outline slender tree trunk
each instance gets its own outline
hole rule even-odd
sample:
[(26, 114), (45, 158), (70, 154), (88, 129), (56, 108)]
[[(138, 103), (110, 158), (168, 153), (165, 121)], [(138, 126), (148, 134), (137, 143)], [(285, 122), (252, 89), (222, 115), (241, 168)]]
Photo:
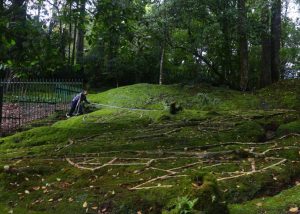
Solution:
[(84, 21), (85, 17), (85, 0), (80, 0), (80, 14), (78, 28), (77, 48), (76, 57), (76, 61), (80, 66), (81, 64), (81, 69), (84, 67), (82, 67), (83, 65), (84, 49), (84, 45), (85, 27)]
[[(13, 0), (12, 3), (12, 13), (11, 22), (14, 23), (21, 29), (25, 27), (26, 20), (27, 8), (26, 1), (24, 0)], [(26, 31), (20, 31), (22, 32), (14, 33), (14, 35), (16, 44), (14, 48), (12, 49), (11, 53), (14, 57), (15, 60), (20, 61), (18, 60), (23, 60), (23, 53), (22, 55), (23, 49), (23, 44), (25, 40), (26, 36)]]
[(271, 66), (272, 78), (272, 82), (275, 82), (279, 81), (280, 77), (280, 52), (281, 32), (281, 0), (273, 0), (272, 3), (272, 8), (271, 13), (272, 11), (271, 26)]
[(66, 29), (62, 29), (62, 32), (60, 38), (60, 44), (59, 51), (61, 56), (63, 60), (64, 61), (66, 57), (66, 43), (67, 45), (66, 39), (68, 36), (67, 30)]
[(270, 13), (269, 6), (268, 2), (266, 2), (261, 15), (261, 21), (264, 28), (262, 31), (261, 36), (262, 47), (262, 51), (261, 58), (262, 56), (261, 63), (261, 76), (260, 87), (264, 87), (271, 84), (272, 83), (271, 72), (271, 42), (269, 25), (270, 19)]
[(75, 63), (76, 46), (77, 30), (77, 18), (75, 18), (74, 28), (73, 31), (74, 29), (73, 34), (73, 40), (72, 55), (72, 65), (76, 64)]
[(246, 30), (247, 26), (246, 19), (247, 19), (245, 6), (246, 0), (238, 0), (238, 7), (239, 13), (238, 18), (239, 18), (238, 22), (239, 28), (239, 40), (240, 68), (240, 88), (243, 92), (247, 89), (248, 79), (248, 47), (247, 34)]
[(225, 75), (225, 80), (228, 80), (231, 73), (232, 68), (231, 67), (232, 56), (230, 36), (229, 35), (228, 21), (225, 17), (224, 21), (223, 26), (222, 32), (223, 31), (224, 42), (223, 45), (223, 63), (222, 63), (224, 67)]
[[(166, 7), (164, 7), (163, 12), (163, 17), (164, 21), (163, 26), (163, 40), (161, 48), (160, 66), (159, 79), (159, 85), (162, 85), (164, 82), (164, 72), (163, 68), (164, 60), (165, 51), (166, 43), (168, 35), (168, 27), (166, 21), (167, 23), (167, 12)], [(164, 0), (160, 3), (162, 3), (162, 5), (166, 5), (167, 1), (168, 0)]]
[(4, 15), (5, 11), (4, 4), (4, 0), (0, 0), (0, 18), (1, 20)]
[(160, 64), (160, 68), (159, 81), (159, 85), (162, 85), (164, 81), (163, 66), (164, 60), (165, 46), (163, 43), (161, 53)]
[(220, 1), (220, 11), (221, 15), (219, 21), (220, 22), (223, 39), (222, 44), (222, 51), (221, 55), (222, 69), (224, 72), (224, 76), (226, 81), (230, 80), (230, 76), (232, 69), (232, 63), (231, 65), (232, 59), (232, 49), (231, 45), (230, 26), (230, 22), (229, 24), (230, 19), (227, 13), (230, 8), (229, 1), (223, 0), (224, 1)]
[(71, 65), (71, 45), (72, 41), (71, 43), (72, 33), (72, 2), (70, 2), (69, 5), (69, 39), (68, 54), (68, 65)]
[(112, 74), (116, 82), (116, 87), (120, 86), (119, 85), (119, 72), (118, 72), (116, 64), (117, 50), (119, 44), (118, 39), (119, 41), (118, 35), (116, 35), (112, 30), (111, 35), (112, 35), (109, 40), (109, 44), (107, 48), (108, 48), (107, 63), (107, 67), (108, 73)]
[(0, 15), (4, 9), (4, 0), (0, 0)]
[(38, 5), (38, 11), (37, 20), (39, 23), (40, 19), (41, 5), (39, 2)]
[(13, 18), (12, 16), (13, 21), (20, 21), (24, 22), (26, 19), (26, 12), (27, 8), (26, 1), (24, 0), (13, 0), (12, 2), (13, 14)]

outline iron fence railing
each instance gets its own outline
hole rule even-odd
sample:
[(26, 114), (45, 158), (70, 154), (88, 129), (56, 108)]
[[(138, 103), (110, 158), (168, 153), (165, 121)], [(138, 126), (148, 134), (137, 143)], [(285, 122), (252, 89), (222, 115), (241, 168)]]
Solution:
[(2, 136), (15, 131), (33, 121), (44, 118), (59, 110), (67, 111), (72, 97), (82, 90), (82, 81), (76, 80), (25, 80), (27, 81), (19, 80), (0, 80), (0, 133)]

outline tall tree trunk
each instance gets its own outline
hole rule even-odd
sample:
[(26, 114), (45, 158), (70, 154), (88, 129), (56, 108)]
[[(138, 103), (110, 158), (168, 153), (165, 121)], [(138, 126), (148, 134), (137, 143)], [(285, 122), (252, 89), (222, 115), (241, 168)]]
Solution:
[[(26, 20), (26, 12), (27, 8), (25, 0), (13, 0), (12, 3), (12, 22), (13, 22), (20, 26), (20, 30), (25, 24)], [(18, 33), (16, 35), (16, 47), (22, 49), (22, 45), (24, 41), (24, 38), (25, 36), (23, 32), (20, 33), (22, 34)]]
[(39, 23), (40, 19), (41, 5), (41, 4), (42, 3), (38, 2), (38, 11), (37, 20)]
[(271, 26), (271, 62), (272, 82), (276, 82), (279, 81), (280, 75), (280, 52), (281, 32), (281, 0), (272, 0), (272, 8), (271, 13), (272, 11)]
[(84, 21), (85, 17), (85, 0), (80, 0), (80, 13), (79, 17), (78, 32), (77, 45), (76, 62), (81, 66), (81, 70), (83, 68), (83, 64), (84, 50), (84, 45), (85, 27)]
[(160, 63), (160, 67), (159, 80), (159, 85), (162, 85), (164, 81), (163, 67), (164, 59), (165, 46), (163, 43), (161, 53)]
[(0, 15), (4, 9), (4, 0), (0, 0)]
[(219, 7), (220, 5), (219, 11), (221, 15), (220, 16), (219, 20), (221, 27), (222, 35), (223, 39), (222, 44), (222, 50), (221, 57), (222, 69), (224, 72), (224, 78), (226, 82), (230, 80), (230, 76), (232, 69), (232, 63), (231, 65), (232, 59), (232, 49), (231, 45), (230, 26), (230, 17), (228, 17), (228, 12), (230, 8), (229, 1), (225, 0), (221, 1)]
[(68, 65), (71, 65), (71, 45), (72, 41), (71, 43), (72, 33), (72, 3), (70, 0), (69, 7), (69, 37), (68, 52)]
[(222, 63), (224, 67), (223, 66), (225, 73), (225, 79), (226, 81), (229, 80), (229, 77), (231, 73), (232, 67), (231, 69), (232, 54), (231, 47), (231, 43), (229, 34), (229, 30), (228, 21), (225, 17), (222, 30), (223, 34), (224, 41), (223, 44), (223, 55), (222, 59), (223, 63)]
[(62, 32), (60, 36), (60, 42), (59, 51), (63, 61), (65, 60), (66, 56), (66, 46), (67, 42), (66, 42), (67, 40), (66, 39), (68, 36), (67, 30), (66, 29), (62, 29)]
[(75, 63), (75, 58), (76, 46), (77, 30), (77, 18), (75, 18), (75, 20), (73, 32), (73, 40), (72, 55), (72, 65), (76, 64)]
[(27, 8), (26, 1), (24, 0), (13, 0), (12, 3), (13, 13), (13, 17), (11, 18), (15, 21), (20, 21), (24, 22), (26, 19), (26, 12)]
[(243, 92), (247, 89), (248, 79), (248, 47), (247, 34), (246, 30), (247, 26), (246, 19), (247, 19), (246, 10), (245, 6), (246, 0), (238, 0), (238, 11), (239, 11), (238, 15), (239, 21), (238, 19), (239, 33), (239, 42), (240, 72), (240, 88)]
[(13, 0), (11, 8), (12, 8), (11, 17), (11, 22), (16, 24), (18, 26), (16, 31), (13, 32), (13, 38), (15, 39), (16, 45), (12, 48), (10, 53), (11, 55), (14, 59), (15, 60), (19, 62), (24, 60), (23, 54), (24, 52), (23, 44), (26, 39), (26, 31), (20, 30), (25, 27), (26, 21), (27, 8), (26, 1), (24, 0)]
[(108, 73), (110, 73), (114, 78), (116, 82), (116, 87), (120, 86), (119, 85), (119, 73), (117, 69), (116, 63), (117, 51), (119, 44), (119, 39), (117, 34), (113, 31), (112, 30), (110, 35), (112, 35), (109, 39), (108, 47), (107, 62), (107, 67)]
[(264, 29), (262, 30), (261, 37), (262, 48), (261, 61), (261, 72), (260, 87), (264, 87), (271, 84), (272, 83), (271, 72), (271, 42), (269, 25), (270, 19), (270, 15), (269, 4), (270, 3), (266, 2), (262, 10), (261, 18), (262, 26), (264, 26)]
[(163, 12), (163, 20), (164, 18), (163, 27), (163, 39), (161, 47), (160, 67), (159, 76), (159, 85), (162, 85), (164, 82), (164, 72), (163, 68), (164, 60), (165, 50), (168, 34), (167, 17), (168, 19), (167, 12), (166, 8), (167, 0), (164, 0), (160, 2), (163, 3), (160, 5), (164, 5)]

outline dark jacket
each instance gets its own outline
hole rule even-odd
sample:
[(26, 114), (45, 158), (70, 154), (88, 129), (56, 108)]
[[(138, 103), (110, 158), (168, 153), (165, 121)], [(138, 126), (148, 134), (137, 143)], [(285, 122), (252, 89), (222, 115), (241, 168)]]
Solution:
[(72, 103), (78, 103), (79, 100), (79, 102), (83, 102), (90, 103), (87, 101), (86, 94), (85, 96), (83, 92), (82, 92), (78, 94), (73, 98)]

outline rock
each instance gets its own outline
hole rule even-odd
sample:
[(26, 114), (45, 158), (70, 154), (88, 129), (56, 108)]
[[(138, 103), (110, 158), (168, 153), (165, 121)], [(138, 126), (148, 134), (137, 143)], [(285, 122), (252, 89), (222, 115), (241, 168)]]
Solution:
[(299, 213), (299, 211), (298, 207), (293, 207), (289, 209), (289, 213), (291, 214), (295, 214)]
[(276, 132), (274, 131), (272, 131), (268, 130), (265, 135), (266, 137), (266, 139), (267, 141), (272, 139), (276, 136)]

